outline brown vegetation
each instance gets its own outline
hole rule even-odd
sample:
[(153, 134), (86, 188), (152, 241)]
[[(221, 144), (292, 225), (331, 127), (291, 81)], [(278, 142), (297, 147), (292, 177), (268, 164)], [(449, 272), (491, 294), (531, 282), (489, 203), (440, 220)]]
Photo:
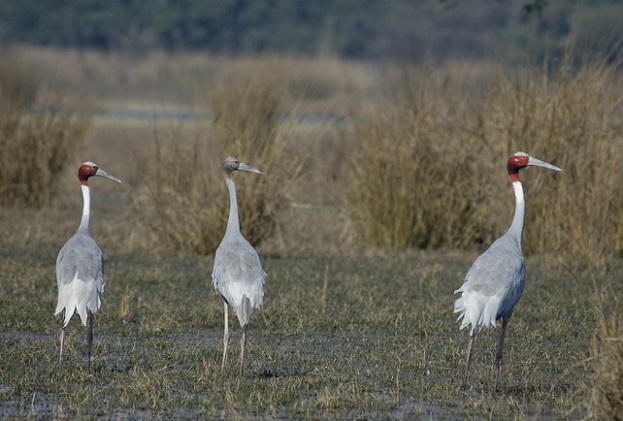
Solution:
[(622, 317), (623, 307), (623, 302), (618, 288), (614, 286), (607, 286), (602, 293), (596, 289), (593, 295), (594, 311), (598, 329), (593, 338), (591, 351), (592, 363), (594, 370), (587, 383), (587, 387), (589, 398), (588, 406), (591, 416), (595, 419), (614, 419), (619, 420), (623, 419), (623, 321)]
[[(192, 123), (134, 122), (138, 130), (100, 120), (94, 136), (87, 136), (86, 156), (123, 179), (126, 193), (107, 194), (104, 184), (94, 195), (94, 233), (106, 254), (110, 280), (101, 317), (104, 341), (99, 347), (99, 384), (79, 371), (79, 348), (73, 349), (75, 369), (69, 380), (54, 375), (55, 339), (48, 335), (54, 301), (53, 270), (55, 252), (78, 223), (79, 201), (74, 173), (54, 166), (74, 161), (68, 157), (87, 121), (70, 106), (57, 107), (46, 89), (23, 95), (25, 107), (3, 108), (2, 131), (1, 160), (1, 204), (17, 196), (23, 204), (48, 203), (57, 174), (70, 172), (71, 197), (44, 211), (4, 207), (1, 231), (5, 327), (9, 353), (3, 368), (2, 396), (26, 408), (43, 394), (75, 415), (94, 407), (102, 413), (132, 411), (138, 405), (156, 411), (197, 410), (219, 417), (215, 409), (230, 405), (241, 416), (270, 413), (285, 404), (300, 408), (292, 414), (273, 413), (275, 417), (340, 417), (374, 416), (456, 416), (541, 417), (593, 416), (599, 419), (620, 417), (622, 397), (621, 301), (617, 289), (623, 245), (623, 116), (622, 76), (617, 65), (598, 61), (556, 69), (466, 65), (378, 70), (374, 66), (331, 59), (255, 58), (218, 59), (150, 56), (148, 64), (121, 60), (118, 68), (97, 65), (97, 58), (85, 51), (88, 72), (80, 68), (77, 54), (57, 66), (73, 66), (72, 86), (131, 97), (119, 87), (137, 67), (141, 76), (130, 79), (144, 96), (168, 75), (183, 71), (183, 87), (206, 87), (202, 105), (214, 119)], [(486, 379), (492, 369), (485, 357), (476, 369), (483, 382), (472, 391), (470, 407), (454, 381), (462, 365), (463, 338), (453, 323), (451, 288), (458, 286), (476, 251), (485, 247), (511, 224), (513, 201), (505, 166), (508, 155), (520, 149), (563, 168), (562, 174), (528, 169), (522, 172), (527, 202), (525, 247), (530, 277), (509, 340), (514, 350), (508, 363), (503, 396), (489, 401)], [(209, 255), (222, 239), (228, 211), (227, 192), (218, 166), (230, 154), (266, 172), (266, 176), (237, 176), (243, 232), (252, 243), (269, 242), (282, 259), (263, 258), (271, 277), (266, 308), (258, 315), (253, 378), (223, 380), (217, 370), (221, 316), (220, 301), (206, 299), (209, 259), (169, 256), (156, 250)], [(462, 248), (468, 253), (398, 251), (394, 248)], [(124, 194), (131, 196), (140, 225), (130, 224)], [(312, 348), (325, 339), (337, 342), (336, 354), (326, 359), (326, 346)], [(288, 246), (299, 239), (312, 257), (296, 255)], [(69, 381), (83, 385), (67, 396), (54, 395)], [(564, 268), (543, 264), (542, 255), (559, 256)], [(495, 334), (483, 336), (483, 349), (495, 349)], [(19, 182), (27, 172), (42, 192)], [(296, 117), (312, 113), (322, 118), (310, 124)], [(110, 394), (121, 408), (92, 397)], [(137, 338), (158, 346), (143, 345), (127, 354)], [(585, 268), (593, 269), (597, 280), (593, 290)], [(307, 340), (307, 348), (293, 354), (288, 352)], [(4, 176), (12, 164), (19, 164), (19, 171)], [(355, 244), (364, 254), (347, 253)], [(19, 359), (39, 364), (11, 364)], [(586, 377), (585, 389), (575, 387)], [(290, 242), (274, 241), (280, 234)], [(31, 113), (32, 107), (49, 112)]]
[(227, 156), (234, 156), (266, 172), (266, 177), (235, 177), (237, 182), (241, 223), (244, 234), (251, 243), (257, 245), (271, 235), (277, 223), (276, 213), (285, 204), (285, 197), (300, 171), (309, 154), (307, 145), (296, 138), (290, 128), (279, 121), (282, 117), (283, 79), (273, 66), (254, 65), (237, 67), (221, 81), (219, 89), (210, 93), (210, 101), (214, 122), (203, 124), (198, 131), (189, 135), (195, 139), (188, 140), (189, 133), (182, 128), (172, 129), (170, 138), (162, 141), (162, 131), (156, 131), (155, 154), (147, 165), (141, 165), (141, 190), (135, 205), (141, 221), (155, 233), (161, 246), (174, 251), (209, 254), (215, 251), (223, 235), (229, 210), (229, 203), (220, 168), (222, 160)]
[(33, 69), (17, 53), (6, 53), (0, 59), (0, 205), (8, 205), (21, 204), (29, 206), (42, 206), (52, 198), (58, 186), (58, 178), (63, 172), (90, 124), (90, 115), (84, 103), (78, 104), (59, 94), (47, 92), (43, 89), (38, 69)]
[(564, 66), (551, 76), (546, 69), (531, 68), (516, 73), (499, 67), (492, 76), (484, 92), (480, 94), (442, 69), (408, 70), (393, 90), (399, 93), (391, 104), (382, 103), (366, 118), (355, 118), (352, 161), (355, 173), (349, 188), (349, 197), (354, 217), (370, 242), (378, 245), (432, 247), (471, 247), (489, 243), (506, 229), (512, 217), (512, 196), (505, 171), (505, 160), (515, 151), (522, 150), (561, 167), (564, 173), (555, 176), (545, 171), (523, 171), (528, 207), (524, 248), (527, 253), (559, 253), (584, 266), (597, 260), (603, 266), (609, 258), (619, 256), (623, 248), (623, 149), (622, 94), (623, 78), (614, 66), (599, 62), (576, 67)]

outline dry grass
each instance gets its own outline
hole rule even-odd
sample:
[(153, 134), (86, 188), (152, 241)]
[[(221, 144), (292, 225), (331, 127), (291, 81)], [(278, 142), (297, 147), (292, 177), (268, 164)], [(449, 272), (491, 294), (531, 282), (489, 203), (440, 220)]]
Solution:
[[(84, 371), (84, 328), (70, 324), (66, 374), (57, 373), (59, 320), (53, 320), (55, 254), (79, 223), (80, 197), (72, 166), (60, 198), (45, 209), (1, 208), (3, 223), (0, 229), (1, 306), (0, 417), (97, 418), (373, 418), (400, 419), (423, 418), (616, 418), (621, 412), (621, 300), (616, 288), (620, 279), (621, 227), (621, 77), (616, 67), (598, 62), (555, 72), (534, 68), (514, 73), (501, 67), (470, 73), (465, 67), (410, 69), (390, 74), (392, 96), (371, 88), (369, 65), (301, 60), (310, 70), (294, 67), (295, 60), (270, 58), (263, 64), (259, 58), (220, 59), (218, 71), (207, 68), (205, 106), (218, 117), (215, 122), (182, 125), (159, 122), (147, 136), (144, 121), (129, 129), (101, 121), (79, 151), (125, 181), (121, 187), (94, 183), (92, 232), (106, 255), (108, 285), (96, 320), (94, 374)], [(508, 155), (519, 149), (564, 168), (561, 174), (529, 168), (523, 172), (528, 210), (525, 243), (528, 271), (526, 291), (509, 328), (502, 385), (497, 395), (492, 394), (492, 367), (498, 331), (487, 331), (478, 342), (468, 394), (459, 388), (467, 339), (454, 322), (452, 294), (477, 254), (473, 251), (414, 251), (370, 246), (374, 243), (434, 248), (482, 248), (508, 227), (514, 206), (505, 166)], [(222, 305), (209, 286), (210, 258), (170, 255), (153, 246), (154, 242), (190, 254), (211, 252), (221, 239), (227, 217), (227, 192), (218, 167), (226, 155), (234, 155), (266, 172), (266, 176), (235, 174), (243, 213), (242, 230), (252, 242), (286, 240), (276, 254), (261, 253), (269, 277), (265, 307), (251, 322), (247, 374), (240, 380), (233, 374), (220, 375)], [(67, 59), (83, 83), (87, 74), (102, 83), (95, 92), (119, 92), (125, 79), (138, 83), (132, 89), (151, 89), (166, 78), (156, 76), (185, 69), (184, 86), (199, 86), (187, 75), (202, 75), (206, 57), (152, 57), (145, 63), (84, 53), (92, 73), (81, 72), (79, 54)], [(278, 116), (305, 113), (312, 109), (347, 118), (328, 128)], [(555, 250), (567, 265), (568, 273), (542, 259), (542, 250)], [(136, 199), (134, 209), (153, 230), (149, 236), (133, 225), (130, 198)], [(348, 200), (362, 207), (344, 213), (344, 186), (349, 186)], [(109, 80), (92, 76), (103, 71), (98, 59), (112, 65)], [(370, 230), (370, 240), (347, 243), (361, 231)], [(582, 267), (596, 268), (594, 285)], [(137, 68), (141, 76), (116, 77)], [(295, 254), (289, 245), (304, 242)], [(253, 231), (253, 224), (274, 232)], [(168, 232), (153, 234), (169, 224)]]
[(221, 162), (227, 156), (234, 156), (266, 172), (266, 177), (236, 176), (241, 222), (244, 234), (251, 243), (257, 245), (272, 234), (277, 224), (276, 213), (285, 205), (288, 192), (309, 155), (310, 142), (299, 139), (294, 130), (296, 123), (281, 123), (283, 113), (280, 109), (283, 95), (282, 79), (272, 66), (263, 68), (257, 64), (236, 68), (222, 81), (220, 89), (211, 93), (211, 110), (214, 116), (214, 123), (205, 125), (189, 142), (187, 132), (178, 127), (170, 131), (170, 136), (163, 140), (161, 131), (156, 132), (155, 155), (148, 165), (141, 165), (143, 191), (134, 204), (141, 217), (141, 221), (155, 233), (161, 245), (175, 251), (211, 254), (216, 250), (225, 228), (229, 206), (227, 193), (220, 169)]
[(616, 65), (609, 65), (601, 60), (572, 68), (564, 65), (551, 77), (546, 69), (532, 69), (528, 72), (512, 76), (498, 75), (488, 95), (474, 131), (486, 143), (486, 148), (503, 157), (519, 149), (559, 166), (564, 172), (554, 176), (548, 171), (524, 171), (528, 209), (526, 220), (528, 226), (523, 248), (529, 253), (562, 253), (568, 262), (574, 262), (584, 267), (596, 265), (603, 267), (611, 257), (620, 256), (623, 244), (623, 170), (620, 165), (623, 155), (623, 96), (621, 90), (623, 78)]
[(591, 365), (594, 370), (586, 387), (588, 391), (589, 400), (588, 405), (589, 413), (593, 419), (610, 419), (619, 420), (623, 419), (623, 322), (621, 316), (623, 309), (623, 302), (618, 288), (612, 285), (601, 289), (595, 288), (594, 296), (594, 313), (598, 328), (593, 338), (591, 350)]
[(90, 125), (90, 114), (84, 103), (78, 103), (56, 93), (46, 92), (37, 70), (33, 70), (17, 53), (6, 53), (0, 60), (0, 205), (12, 205), (19, 204), (38, 207), (49, 201), (57, 191), (59, 175), (63, 173), (69, 161)]
[(473, 142), (466, 142), (459, 135), (469, 104), (470, 96), (456, 100), (465, 91), (461, 85), (448, 80), (434, 69), (406, 69), (394, 88), (394, 101), (388, 104), (382, 103), (370, 111), (364, 110), (354, 118), (354, 129), (350, 145), (352, 153), (348, 155), (348, 162), (353, 169), (348, 187), (348, 197), (354, 219), (368, 241), (377, 246), (436, 248), (441, 247), (464, 247), (486, 240), (488, 220), (486, 209), (482, 207), (483, 191), (469, 178), (479, 161), (478, 150), (473, 148)]
[(623, 170), (619, 163), (623, 160), (622, 77), (616, 66), (597, 61), (574, 68), (565, 65), (551, 77), (547, 69), (531, 68), (514, 74), (500, 67), (492, 76), (484, 93), (465, 85), (465, 79), (456, 80), (456, 74), (439, 69), (417, 69), (419, 73), (405, 72), (409, 76), (398, 81), (394, 102), (373, 109), (372, 117), (355, 119), (352, 162), (356, 170), (348, 192), (354, 217), (370, 242), (379, 245), (431, 247), (468, 247), (489, 242), (505, 230), (512, 216), (512, 194), (506, 175), (505, 160), (515, 151), (522, 150), (563, 168), (563, 174), (530, 170), (523, 171), (528, 209), (524, 248), (527, 253), (561, 252), (569, 260), (584, 266), (597, 260), (603, 267), (610, 258), (620, 255), (623, 244)]

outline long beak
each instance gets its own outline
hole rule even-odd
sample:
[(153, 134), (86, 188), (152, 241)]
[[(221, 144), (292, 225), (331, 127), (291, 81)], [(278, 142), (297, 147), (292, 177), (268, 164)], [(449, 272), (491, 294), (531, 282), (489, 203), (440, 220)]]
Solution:
[(528, 162), (527, 166), (536, 166), (556, 171), (562, 171), (560, 168), (553, 165), (537, 159), (530, 156)]
[(98, 176), (109, 179), (118, 183), (122, 183), (122, 181), (114, 176), (106, 172), (100, 168), (98, 168), (96, 173), (95, 176)]
[(239, 163), (238, 170), (240, 170), (255, 173), (263, 175), (264, 173), (261, 171), (244, 163)]

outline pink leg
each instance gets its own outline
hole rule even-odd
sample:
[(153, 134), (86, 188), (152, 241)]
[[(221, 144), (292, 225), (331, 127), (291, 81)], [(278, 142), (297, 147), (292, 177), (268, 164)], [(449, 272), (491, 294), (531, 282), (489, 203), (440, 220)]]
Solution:
[(62, 329), (60, 337), (60, 343), (61, 341), (60, 350), (59, 370), (60, 373), (62, 370), (63, 354), (65, 342), (65, 326), (63, 326)]
[(224, 302), (224, 331), (223, 346), (224, 348), (222, 360), (222, 364), (221, 373), (225, 372), (224, 371), (224, 368), (226, 364), (227, 355), (228, 341), (229, 336), (228, 323), (228, 307), (227, 303)]
[(91, 370), (91, 353), (93, 337), (93, 327), (94, 317), (93, 313), (89, 312), (89, 327), (87, 335), (87, 346), (88, 368), (88, 372), (92, 371)]
[(242, 376), (243, 372), (244, 351), (245, 349), (246, 340), (247, 332), (247, 328), (248, 324), (243, 325), (243, 330), (240, 345), (241, 343), (240, 364), (239, 376)]
[(495, 379), (494, 390), (497, 391), (497, 389), (499, 374), (502, 363), (502, 352), (505, 335), (506, 330), (508, 322), (507, 318), (503, 318), (503, 322), (500, 336), (498, 348), (496, 353), (495, 366)]
[(467, 387), (467, 382), (470, 363), (473, 352), (474, 343), (475, 341), (475, 334), (471, 334), (469, 339), (466, 354), (467, 354), (466, 361), (466, 366), (464, 375), (463, 388), (465, 391)]

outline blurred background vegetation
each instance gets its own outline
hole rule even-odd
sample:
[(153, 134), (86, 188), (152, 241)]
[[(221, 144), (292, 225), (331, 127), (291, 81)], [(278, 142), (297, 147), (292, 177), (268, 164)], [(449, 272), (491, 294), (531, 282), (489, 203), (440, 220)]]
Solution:
[(134, 54), (142, 54), (155, 49), (171, 51), (202, 51), (232, 54), (275, 52), (311, 55), (330, 54), (342, 57), (371, 59), (388, 58), (416, 61), (430, 59), (502, 57), (514, 61), (528, 57), (539, 61), (546, 55), (559, 56), (570, 40), (587, 49), (615, 50), (614, 55), (620, 54), (620, 49), (614, 47), (623, 32), (621, 2), (614, 0), (563, 0), (552, 2), (541, 0), (480, 0), (465, 2), (453, 0), (421, 0), (353, 1), (299, 0), (161, 1), (115, 0), (106, 2), (73, 0), (47, 1), (24, 0), (0, 2), (0, 45), (17, 43), (53, 47), (115, 51), (121, 50)]
[[(525, 252), (564, 255), (571, 262), (601, 267), (623, 254), (623, 206), (619, 163), (622, 159), (621, 65), (623, 2), (617, 1), (406, 1), (282, 1), (82, 2), (67, 0), (61, 3), (7, 2), (0, 3), (0, 86), (1, 204), (41, 206), (55, 200), (65, 170), (87, 149), (92, 161), (96, 137), (100, 155), (125, 165), (137, 227), (145, 228), (136, 243), (183, 253), (211, 254), (219, 241), (228, 209), (218, 165), (226, 155), (236, 155), (272, 176), (240, 179), (242, 224), (253, 244), (265, 244), (277, 253), (365, 244), (375, 247), (481, 249), (502, 233), (510, 221), (512, 200), (504, 173), (504, 161), (519, 148), (562, 167), (570, 175), (526, 174), (542, 192), (529, 196)], [(127, 117), (143, 113), (131, 129), (101, 117), (106, 111)], [(344, 228), (325, 234), (310, 228), (309, 219), (324, 227), (324, 218)], [(111, 139), (111, 126), (120, 131), (121, 139)]]
[[(583, 282), (620, 264), (623, 253), (623, 24), (623, 2), (615, 0), (572, 1), (482, 0), (365, 0), (81, 1), (0, 1), (0, 250), (44, 250), (51, 256), (76, 229), (82, 205), (75, 173), (80, 163), (90, 159), (125, 181), (121, 187), (94, 183), (92, 231), (109, 257), (177, 254), (210, 255), (220, 241), (227, 218), (227, 193), (218, 166), (230, 154), (266, 172), (264, 177), (238, 177), (242, 231), (264, 256), (337, 255), (366, 259), (372, 252), (402, 249), (465, 250), (471, 255), (483, 250), (510, 225), (514, 202), (506, 171), (508, 155), (520, 149), (562, 168), (563, 173), (524, 170), (527, 210), (524, 253), (558, 264), (574, 276), (561, 282)], [(619, 278), (613, 273), (613, 285), (595, 289), (594, 344), (590, 351), (595, 373), (587, 402), (596, 419), (620, 418), (623, 399)]]

